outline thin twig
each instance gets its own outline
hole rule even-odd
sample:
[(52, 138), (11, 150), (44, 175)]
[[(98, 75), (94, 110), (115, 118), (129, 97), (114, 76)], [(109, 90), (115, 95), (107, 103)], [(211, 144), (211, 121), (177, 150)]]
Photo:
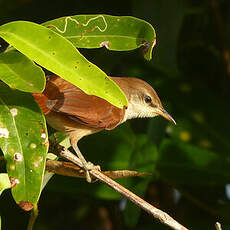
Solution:
[(222, 230), (221, 224), (218, 222), (217, 221), (215, 225), (216, 229), (217, 230)]
[[(173, 229), (178, 230), (189, 230), (183, 226), (171, 217), (166, 213), (158, 209), (147, 202), (133, 193), (116, 182), (98, 170), (94, 169), (93, 169), (89, 171), (90, 175), (94, 177), (102, 182), (106, 184), (125, 197), (129, 200), (131, 201), (150, 214), (164, 224), (167, 225)], [(82, 164), (79, 158), (67, 149), (63, 148), (59, 153), (60, 156), (67, 159), (72, 162), (76, 164), (80, 167), (82, 167)]]

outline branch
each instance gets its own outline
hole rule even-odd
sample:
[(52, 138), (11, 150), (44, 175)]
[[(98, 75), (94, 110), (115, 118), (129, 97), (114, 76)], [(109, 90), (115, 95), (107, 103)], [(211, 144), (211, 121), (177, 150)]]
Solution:
[[(46, 162), (46, 170), (53, 173), (61, 175), (66, 176), (81, 178), (85, 178), (86, 176), (85, 171), (80, 167), (75, 164), (68, 162), (52, 160), (48, 159)], [(141, 176), (146, 176), (151, 175), (150, 173), (133, 171), (131, 170), (117, 170), (113, 171), (103, 171), (103, 175), (104, 174), (113, 179), (128, 177)]]
[[(135, 204), (150, 214), (155, 218), (159, 220), (163, 224), (167, 225), (173, 229), (178, 230), (189, 230), (183, 226), (171, 217), (166, 213), (158, 209), (147, 202), (130, 191), (113, 180), (98, 170), (94, 169), (93, 169), (89, 171), (90, 175), (94, 177), (102, 182), (106, 184)], [(58, 155), (74, 163), (80, 167), (82, 167), (83, 166), (79, 158), (71, 152), (68, 150), (64, 148), (63, 148), (59, 151)]]
[[(127, 176), (136, 176), (134, 175), (141, 176), (148, 175), (148, 173), (141, 173), (133, 171), (126, 170), (116, 171), (108, 171), (102, 172), (94, 169), (89, 171), (90, 174), (97, 179), (106, 184), (135, 204), (150, 214), (157, 219), (162, 223), (176, 230), (189, 230), (183, 226), (171, 217), (166, 213), (155, 207), (147, 202), (116, 182), (109, 177), (115, 178)], [(81, 166), (83, 166), (79, 158), (67, 149), (63, 147), (58, 150), (58, 155), (63, 158), (67, 159), (77, 165), (73, 165), (72, 163), (55, 161), (51, 160), (47, 160), (46, 165), (46, 170), (62, 175), (78, 177), (85, 177), (85, 173)], [(37, 216), (37, 211), (31, 214), (30, 223), (28, 227), (29, 230), (31, 225), (32, 227)], [(217, 229), (220, 230), (222, 229)]]

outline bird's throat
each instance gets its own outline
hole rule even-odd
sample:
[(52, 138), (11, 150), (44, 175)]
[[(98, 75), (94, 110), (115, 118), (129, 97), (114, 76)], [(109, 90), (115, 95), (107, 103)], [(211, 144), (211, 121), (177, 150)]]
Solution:
[(130, 103), (129, 102), (128, 107), (125, 112), (125, 115), (121, 123), (122, 123), (130, 119), (137, 118), (141, 118), (154, 117), (158, 115), (158, 114), (153, 113), (153, 111), (151, 110), (147, 110), (145, 106), (141, 103)]

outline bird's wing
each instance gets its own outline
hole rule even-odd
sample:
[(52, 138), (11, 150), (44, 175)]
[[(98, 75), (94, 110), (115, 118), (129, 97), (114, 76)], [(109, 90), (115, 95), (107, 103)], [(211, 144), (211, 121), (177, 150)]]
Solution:
[(86, 94), (81, 90), (75, 86), (61, 78), (56, 76), (48, 78), (46, 88), (43, 94), (34, 94), (34, 96), (37, 101), (45, 114), (49, 113), (49, 111), (53, 111), (58, 112), (65, 114), (70, 118), (77, 121), (81, 122), (91, 127), (108, 129), (112, 129), (116, 127), (122, 120), (125, 113), (125, 109), (120, 109), (114, 106), (105, 100), (96, 96)]

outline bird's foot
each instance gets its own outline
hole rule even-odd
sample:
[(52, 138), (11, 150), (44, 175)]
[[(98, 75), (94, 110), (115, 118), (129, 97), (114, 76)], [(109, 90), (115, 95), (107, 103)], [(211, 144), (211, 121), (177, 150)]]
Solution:
[(77, 145), (72, 145), (72, 146), (74, 149), (76, 153), (82, 164), (82, 168), (85, 170), (86, 174), (86, 178), (87, 182), (91, 183), (96, 181), (97, 180), (92, 180), (92, 179), (89, 172), (92, 170), (97, 170), (101, 171), (100, 166), (98, 165), (94, 165), (93, 163), (86, 161), (83, 155), (79, 149)]
[(93, 181), (91, 176), (89, 172), (92, 170), (97, 170), (101, 171), (101, 169), (99, 165), (94, 165), (93, 163), (89, 162), (82, 162), (83, 166), (84, 170), (85, 168), (86, 175), (86, 179), (88, 183), (96, 182), (94, 181)]

